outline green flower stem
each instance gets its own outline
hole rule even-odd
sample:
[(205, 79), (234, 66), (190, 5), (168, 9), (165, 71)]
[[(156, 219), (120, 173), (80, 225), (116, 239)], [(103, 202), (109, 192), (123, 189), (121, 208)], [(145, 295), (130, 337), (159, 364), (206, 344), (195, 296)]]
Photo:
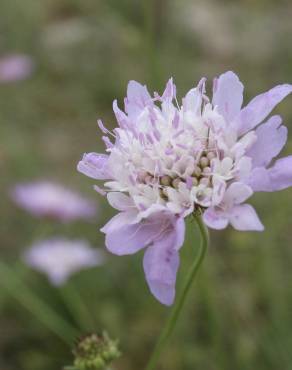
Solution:
[(94, 331), (95, 324), (92, 318), (92, 316), (83, 300), (78, 291), (73, 284), (69, 281), (64, 285), (60, 287), (60, 293), (65, 304), (69, 311), (72, 315), (81, 330), (86, 331)]
[(5, 289), (21, 304), (49, 329), (53, 332), (68, 344), (71, 345), (74, 340), (79, 332), (68, 323), (44, 302), (29, 289), (17, 275), (18, 274), (2, 261), (0, 259), (0, 285)]
[(188, 293), (206, 253), (208, 247), (209, 241), (209, 236), (208, 231), (202, 220), (201, 215), (194, 214), (194, 216), (201, 234), (201, 242), (199, 251), (197, 256), (190, 270), (182, 290), (174, 308), (168, 320), (161, 333), (157, 343), (146, 367), (145, 370), (154, 370), (156, 366), (162, 351), (174, 328), (178, 318), (180, 314)]

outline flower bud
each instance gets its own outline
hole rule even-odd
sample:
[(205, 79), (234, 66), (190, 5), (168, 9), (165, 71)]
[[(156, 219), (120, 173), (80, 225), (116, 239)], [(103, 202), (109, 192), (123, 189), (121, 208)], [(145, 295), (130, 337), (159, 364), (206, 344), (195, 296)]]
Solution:
[(73, 367), (77, 370), (105, 370), (110, 363), (114, 360), (120, 357), (120, 352), (118, 348), (117, 341), (111, 340), (105, 331), (102, 335), (92, 334), (87, 335), (80, 339), (73, 350), (73, 354), (75, 358)]

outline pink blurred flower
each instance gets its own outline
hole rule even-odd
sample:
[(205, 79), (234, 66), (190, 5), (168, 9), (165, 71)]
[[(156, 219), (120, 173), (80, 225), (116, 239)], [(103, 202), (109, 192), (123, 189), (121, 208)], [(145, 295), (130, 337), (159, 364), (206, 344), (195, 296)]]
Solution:
[(24, 260), (26, 264), (39, 271), (46, 274), (51, 283), (55, 285), (62, 285), (69, 279), (71, 275), (81, 270), (103, 264), (105, 258), (102, 252), (96, 249), (91, 248), (87, 241), (81, 240), (70, 240), (58, 237), (56, 238), (39, 241), (32, 245), (30, 249), (24, 254)]
[(33, 71), (34, 65), (32, 59), (28, 56), (20, 54), (11, 54), (0, 58), (0, 82), (12, 82), (25, 79), (29, 77)]
[(75, 192), (60, 185), (51, 182), (43, 181), (29, 183), (19, 184), (14, 187), (11, 194), (12, 198), (16, 204), (37, 217), (46, 217), (56, 219), (63, 222), (69, 222), (78, 219), (85, 219), (92, 218), (96, 213), (96, 207), (91, 202)]

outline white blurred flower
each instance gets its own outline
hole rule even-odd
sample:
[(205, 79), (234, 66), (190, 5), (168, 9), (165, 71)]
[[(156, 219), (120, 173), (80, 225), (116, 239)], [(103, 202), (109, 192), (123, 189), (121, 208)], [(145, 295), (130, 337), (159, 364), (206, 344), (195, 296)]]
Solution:
[(12, 198), (14, 202), (35, 216), (40, 217), (50, 217), (59, 220), (63, 222), (67, 222), (82, 218), (92, 218), (96, 213), (96, 207), (90, 202), (77, 193), (74, 192), (60, 185), (51, 182), (43, 181), (20, 184), (16, 185), (12, 191)]
[(290, 46), (291, 23), (290, 8), (289, 2), (281, 7), (263, 7), (259, 13), (253, 6), (253, 2), (229, 2), (227, 6), (223, 6), (222, 3), (215, 0), (204, 0), (192, 1), (190, 0), (185, 2), (184, 7), (177, 5), (176, 20), (186, 31), (189, 37), (193, 37), (206, 54), (208, 60), (210, 60), (210, 56), (229, 58), (240, 57), (242, 60), (251, 62), (272, 60), (277, 55), (286, 51)]
[(88, 23), (81, 18), (73, 18), (52, 23), (47, 26), (42, 36), (45, 46), (56, 48), (63, 48), (69, 46), (75, 45), (87, 39), (90, 35), (92, 30)]
[(32, 245), (30, 249), (24, 254), (24, 260), (26, 264), (39, 271), (46, 274), (51, 283), (55, 285), (62, 285), (68, 280), (71, 275), (80, 270), (103, 264), (105, 259), (104, 254), (100, 251), (91, 247), (86, 240), (71, 240), (59, 237), (55, 238), (49, 239), (39, 241)]

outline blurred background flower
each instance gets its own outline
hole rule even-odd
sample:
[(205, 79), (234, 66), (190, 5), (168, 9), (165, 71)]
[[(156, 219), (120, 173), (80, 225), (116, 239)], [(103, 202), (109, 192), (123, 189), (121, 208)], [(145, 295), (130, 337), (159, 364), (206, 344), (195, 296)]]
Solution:
[(62, 285), (68, 280), (71, 275), (83, 269), (103, 264), (104, 260), (104, 255), (100, 250), (92, 249), (88, 242), (84, 240), (70, 240), (60, 237), (56, 237), (52, 239), (42, 240), (32, 245), (29, 250), (25, 252), (24, 257), (25, 263), (32, 267), (32, 268), (45, 274), (53, 285)]
[(20, 54), (13, 54), (0, 57), (0, 83), (11, 82), (22, 80), (28, 78), (32, 73), (34, 68), (34, 64), (32, 60), (29, 56)]
[(15, 186), (11, 193), (12, 198), (16, 204), (35, 216), (55, 219), (63, 222), (67, 222), (79, 219), (91, 219), (96, 213), (96, 208), (93, 203), (83, 197), (79, 194), (58, 184), (46, 181), (19, 184)]
[[(278, 84), (292, 81), (291, 16), (291, 0), (222, 1), (136, 0), (68, 0), (18, 1), (2, 0), (0, 16), (0, 49), (2, 58), (14, 51), (19, 51), (32, 59), (35, 66), (32, 77), (17, 83), (0, 83), (0, 160), (1, 182), (0, 260), (11, 264), (12, 270), (63, 318), (75, 323), (71, 313), (61, 299), (59, 291), (20, 261), (26, 244), (60, 235), (71, 240), (86, 239), (91, 246), (104, 246), (104, 235), (96, 232), (114, 213), (99, 196), (98, 217), (94, 224), (81, 220), (71, 223), (50, 222), (48, 227), (46, 219), (33, 218), (13, 207), (7, 193), (16, 184), (39, 178), (54, 179), (61, 184), (72, 184), (72, 188), (90, 200), (92, 181), (76, 172), (76, 164), (82, 152), (103, 151), (103, 145), (99, 132), (93, 125), (101, 116), (111, 130), (115, 125), (111, 103), (116, 97), (121, 105), (128, 80), (134, 79), (160, 93), (169, 77), (174, 76), (180, 94), (194, 87), (201, 75), (210, 78), (227, 70), (234, 70), (247, 87), (246, 100)], [(264, 370), (287, 369), (291, 368), (292, 326), (292, 306), (291, 269), (292, 259), (291, 208), (292, 190), (286, 190), (272, 197), (262, 193), (252, 202), (265, 221), (266, 231), (260, 235), (229, 230), (211, 235), (211, 249), (183, 314), (183, 318), (162, 360), (162, 368), (169, 370), (185, 369)], [(112, 258), (108, 263), (72, 276), (69, 282), (79, 293), (90, 312), (96, 329), (106, 328), (113, 337), (120, 338), (124, 355), (114, 366), (120, 370), (142, 369), (160, 330), (166, 312), (148, 293), (141, 269), (141, 254), (132, 257)], [(72, 361), (68, 348), (0, 288), (0, 370), (58, 369)], [(181, 271), (185, 271), (196, 252), (197, 233), (190, 224), (189, 238), (183, 250)], [(287, 99), (274, 111), (284, 116), (287, 128), (292, 121), (292, 108)], [(283, 156), (292, 152), (292, 140), (290, 135)]]

